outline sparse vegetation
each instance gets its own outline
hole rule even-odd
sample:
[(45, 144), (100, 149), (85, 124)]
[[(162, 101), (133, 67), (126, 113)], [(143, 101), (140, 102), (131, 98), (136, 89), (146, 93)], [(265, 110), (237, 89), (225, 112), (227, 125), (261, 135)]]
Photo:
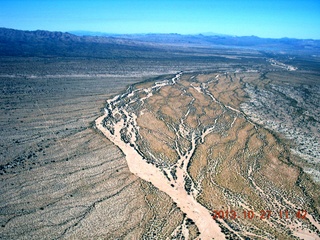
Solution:
[[(116, 113), (110, 112), (103, 125), (111, 134), (115, 134), (114, 124), (122, 120), (128, 122), (121, 132), (122, 140), (141, 155), (143, 160), (160, 169), (172, 189), (178, 188), (181, 179), (183, 189), (209, 211), (232, 209), (240, 214), (244, 209), (251, 210), (258, 215), (261, 209), (276, 211), (287, 209), (291, 214), (300, 209), (306, 209), (316, 222), (298, 219), (293, 214), (287, 221), (274, 214), (267, 222), (259, 219), (212, 220), (212, 224), (218, 224), (227, 239), (247, 238), (292, 239), (297, 232), (313, 237), (319, 237), (320, 205), (319, 194), (319, 146), (316, 141), (319, 137), (319, 63), (318, 58), (303, 54), (302, 50), (293, 58), (287, 54), (280, 54), (241, 48), (224, 48), (201, 45), (142, 43), (121, 40), (100, 39), (95, 47), (78, 39), (67, 39), (62, 35), (52, 35), (51, 43), (35, 41), (37, 33), (16, 48), (7, 49), (17, 45), (14, 35), (1, 35), (0, 53), (0, 119), (1, 123), (0, 152), (0, 238), (9, 239), (77, 238), (178, 239), (188, 235), (190, 239), (196, 239), (201, 233), (196, 221), (189, 216), (168, 195), (130, 172), (123, 153), (100, 133), (96, 128), (94, 120), (105, 112), (106, 100), (119, 93), (119, 98), (110, 105), (110, 109), (126, 109)], [(298, 67), (296, 72), (273, 66), (268, 59), (277, 65)], [(173, 85), (172, 79), (179, 71), (184, 71)], [(132, 122), (133, 114), (137, 115), (136, 122)], [(158, 85), (150, 91), (143, 91)], [(40, 32), (43, 37), (48, 32)], [(70, 41), (80, 41), (73, 45)]]

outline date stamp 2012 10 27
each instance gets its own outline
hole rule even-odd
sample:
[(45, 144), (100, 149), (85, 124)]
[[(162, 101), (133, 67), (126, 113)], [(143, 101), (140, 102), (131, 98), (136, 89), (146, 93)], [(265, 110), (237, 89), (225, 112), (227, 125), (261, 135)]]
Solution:
[(299, 210), (294, 213), (294, 215), (290, 214), (288, 210), (270, 211), (272, 210), (260, 210), (259, 214), (256, 214), (254, 211), (250, 210), (245, 210), (240, 213), (234, 210), (214, 210), (211, 215), (213, 219), (229, 219), (234, 220), (239, 218), (252, 220), (251, 219), (257, 218), (261, 220), (265, 219), (269, 219), (272, 215), (272, 217), (277, 217), (281, 219), (288, 219), (294, 217), (298, 218), (299, 219), (305, 219), (307, 216), (307, 211), (305, 210)]

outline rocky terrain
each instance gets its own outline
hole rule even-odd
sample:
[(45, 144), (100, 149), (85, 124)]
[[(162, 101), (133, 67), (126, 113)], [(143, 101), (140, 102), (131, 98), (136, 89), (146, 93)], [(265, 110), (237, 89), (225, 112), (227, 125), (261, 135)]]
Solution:
[[(120, 150), (93, 128), (93, 121), (101, 114), (100, 110), (111, 95), (123, 91), (128, 85), (151, 77), (155, 70), (152, 66), (148, 76), (145, 71), (131, 76), (115, 74), (110, 71), (109, 75), (97, 76), (91, 72), (78, 71), (78, 75), (65, 71), (62, 77), (58, 71), (61, 64), (51, 61), (47, 69), (41, 67), (38, 59), (21, 59), (12, 63), (7, 58), (2, 64), (1, 88), (1, 135), (0, 142), (1, 152), (0, 181), (1, 187), (0, 196), (1, 200), (0, 213), (0, 239), (113, 239), (120, 238), (135, 239), (144, 238), (149, 239), (156, 235), (162, 238), (170, 237), (174, 231), (178, 237), (181, 231), (180, 227), (184, 220), (184, 215), (170, 198), (150, 184), (133, 175), (129, 170), (123, 154)], [(186, 220), (185, 225), (193, 229), (193, 236), (197, 235), (197, 226)], [(84, 63), (79, 61), (69, 65), (75, 67)], [(38, 71), (39, 67), (43, 71), (47, 71), (48, 76)]]
[[(197, 40), (188, 45), (189, 37), (171, 36), (173, 42), (167, 41), (168, 35), (159, 42), (152, 40), (153, 35), (143, 39), (82, 37), (66, 33), (39, 31), (34, 32), (0, 29), (0, 223), (0, 239), (212, 239), (319, 239), (319, 109), (319, 59), (317, 55), (317, 42), (295, 41), (300, 47), (297, 56), (264, 49), (264, 39), (257, 40), (260, 48), (250, 48), (255, 37), (242, 40), (241, 48), (226, 44), (230, 39), (218, 38), (222, 46)], [(314, 50), (314, 55), (307, 55)]]
[(295, 77), (291, 73), (284, 77), (277, 74), (266, 74), (265, 79), (279, 78), (277, 79), (285, 78), (285, 81), (280, 84), (268, 83), (264, 89), (257, 89), (253, 86), (248, 84), (245, 90), (250, 97), (250, 102), (243, 103), (241, 107), (246, 114), (254, 121), (285, 136), (286, 139), (290, 139), (293, 143), (292, 151), (306, 161), (304, 165), (304, 170), (312, 175), (315, 181), (320, 182), (320, 167), (319, 163), (320, 155), (320, 134), (319, 118), (320, 100), (319, 96), (320, 88), (319, 84), (313, 84), (317, 80), (310, 75), (308, 80), (293, 84), (290, 80)]
[[(98, 128), (124, 152), (131, 172), (154, 185), (169, 195), (189, 218), (194, 221), (200, 232), (200, 239), (241, 239), (253, 237), (257, 239), (291, 239), (298, 237), (314, 239), (319, 237), (319, 185), (310, 181), (309, 176), (300, 170), (301, 163), (299, 157), (288, 151), (290, 146), (276, 134), (265, 129), (263, 123), (258, 122), (254, 117), (255, 105), (243, 113), (240, 106), (247, 109), (244, 103), (250, 98), (253, 105), (258, 99), (262, 102), (264, 98), (253, 96), (253, 92), (258, 94), (260, 89), (270, 86), (274, 89), (279, 80), (270, 78), (268, 83), (261, 79), (261, 73), (222, 73), (200, 74), (193, 73), (185, 74), (180, 73), (171, 79), (165, 79), (151, 83), (136, 84), (124, 93), (109, 100), (105, 109), (105, 115), (96, 122)], [(202, 211), (202, 206), (206, 207), (207, 214), (213, 211), (232, 211), (238, 216), (233, 219), (220, 218), (214, 219), (207, 219)], [(293, 113), (281, 101), (278, 108), (270, 101), (273, 110), (263, 109), (272, 116), (272, 112), (294, 117)], [(241, 215), (243, 210), (252, 211), (257, 218), (249, 218)], [(298, 212), (308, 211), (308, 215), (304, 218), (297, 217)], [(317, 138), (317, 132), (303, 130), (313, 138)], [(270, 217), (261, 219), (262, 212), (270, 211)], [(281, 211), (290, 212), (290, 217), (282, 218)], [(315, 149), (312, 144), (306, 144), (306, 149)], [(184, 232), (184, 238), (188, 238), (188, 232)], [(319, 127), (318, 123), (313, 123), (313, 127)], [(218, 229), (208, 233), (208, 229)], [(308, 127), (303, 121), (300, 125)], [(194, 201), (200, 203), (199, 207)], [(308, 105), (305, 101), (299, 101)], [(258, 108), (256, 114), (260, 113)]]

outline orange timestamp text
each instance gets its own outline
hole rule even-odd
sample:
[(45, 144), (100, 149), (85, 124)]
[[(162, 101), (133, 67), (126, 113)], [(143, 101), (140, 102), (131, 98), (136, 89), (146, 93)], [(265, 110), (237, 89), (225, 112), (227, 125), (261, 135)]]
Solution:
[[(213, 219), (229, 219), (234, 220), (239, 218), (242, 219), (262, 219), (260, 220), (268, 219), (272, 216), (273, 217), (277, 217), (277, 216), (281, 219), (288, 219), (294, 217), (298, 218), (299, 219), (305, 219), (307, 216), (307, 211), (305, 210), (297, 210), (296, 212), (289, 214), (289, 210), (270, 211), (272, 210), (260, 210), (259, 212), (255, 212), (251, 210), (244, 210), (240, 213), (234, 210), (213, 210), (211, 214)], [(290, 214), (295, 214), (293, 215)]]

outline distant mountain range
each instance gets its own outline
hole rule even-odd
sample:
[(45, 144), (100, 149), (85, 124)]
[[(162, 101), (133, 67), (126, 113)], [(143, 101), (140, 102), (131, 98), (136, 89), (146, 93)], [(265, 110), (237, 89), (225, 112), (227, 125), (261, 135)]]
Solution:
[(163, 54), (169, 50), (163, 47), (216, 48), (226, 47), (231, 48), (243, 48), (264, 51), (282, 51), (287, 53), (302, 54), (320, 54), (320, 40), (307, 40), (284, 38), (279, 39), (261, 38), (254, 36), (241, 37), (222, 35), (191, 35), (169, 34), (132, 34), (128, 35), (110, 34), (83, 32), (73, 32), (77, 34), (58, 32), (53, 32), (40, 30), (34, 31), (26, 31), (3, 28), (0, 28), (0, 56), (45, 56), (94, 57), (109, 58), (122, 56), (123, 57), (134, 57), (138, 55), (145, 57), (155, 54)]
[(174, 33), (168, 34), (156, 34), (152, 33), (148, 34), (112, 34), (99, 32), (79, 31), (75, 31), (70, 33), (72, 33), (78, 36), (96, 36), (113, 37), (125, 39), (138, 40), (142, 42), (147, 42), (167, 44), (181, 44), (198, 45), (208, 47), (220, 46), (239, 47), (251, 47), (256, 49), (269, 50), (286, 50), (291, 49), (297, 51), (302, 51), (311, 49), (314, 50), (320, 50), (320, 40), (306, 39), (282, 38), (278, 39), (268, 38), (262, 38), (255, 36), (244, 36), (240, 37), (222, 34), (210, 33), (206, 33), (195, 35), (183, 35)]

